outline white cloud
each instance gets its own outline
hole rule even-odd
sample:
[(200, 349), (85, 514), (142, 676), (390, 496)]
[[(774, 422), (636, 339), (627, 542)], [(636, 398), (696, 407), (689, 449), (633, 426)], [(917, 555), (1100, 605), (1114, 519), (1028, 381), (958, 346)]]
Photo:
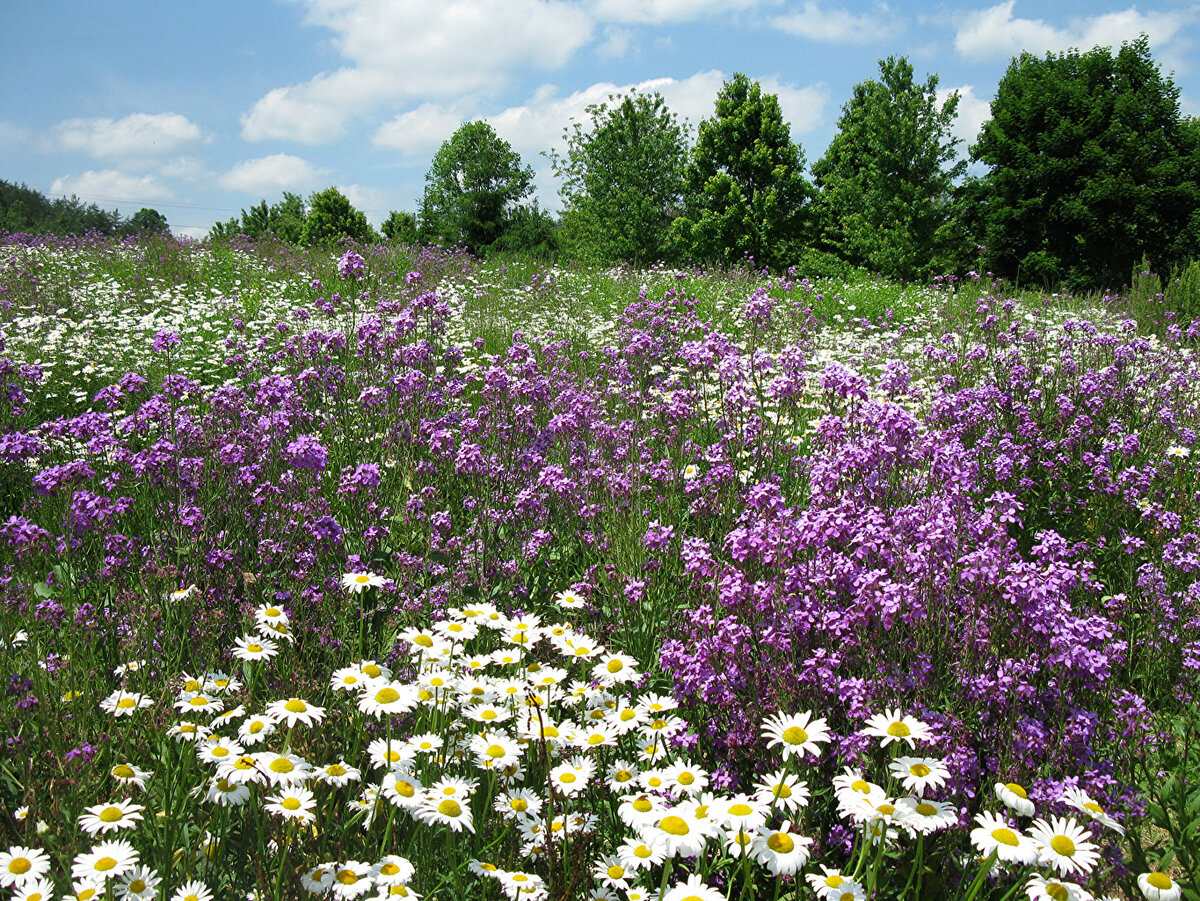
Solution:
[(378, 147), (397, 150), (406, 155), (417, 155), (432, 154), (467, 119), (453, 108), (445, 108), (433, 103), (425, 103), (415, 109), (402, 114), (380, 127), (372, 137), (372, 143)]
[(386, 200), (382, 191), (371, 187), (356, 184), (338, 185), (338, 189), (343, 193), (354, 207), (363, 212), (373, 226), (377, 227), (386, 219), (387, 212), (384, 208), (386, 204)]
[(33, 136), (28, 128), (9, 121), (0, 120), (0, 147), (9, 146), (15, 146), (29, 142)]
[(138, 113), (116, 120), (109, 118), (74, 118), (63, 121), (52, 130), (51, 135), (56, 148), (65, 151), (82, 153), (94, 158), (113, 160), (142, 160), (170, 155), (189, 145), (203, 140), (204, 136), (200, 128), (184, 116), (173, 113), (152, 114)]
[(491, 92), (501, 85), (510, 71), (528, 67), (554, 70), (567, 62), (575, 51), (591, 40), (594, 21), (581, 5), (560, 0), (408, 0), (403, 4), (380, 0), (304, 0), (308, 23), (326, 27), (334, 33), (333, 44), (351, 65), (301, 83), (271, 90), (242, 117), (242, 136), (248, 140), (295, 140), (308, 143), (327, 143), (341, 138), (349, 121), (384, 105), (421, 98), (458, 97), (475, 92)]
[(613, 26), (609, 26), (604, 29), (604, 41), (597, 46), (596, 53), (601, 57), (607, 59), (618, 59), (624, 57), (632, 44), (633, 33), (630, 29)]
[(183, 227), (176, 227), (171, 230), (177, 235), (197, 240), (201, 240), (206, 237), (209, 231), (209, 227), (189, 226)]
[(1155, 45), (1169, 43), (1177, 37), (1182, 29), (1197, 18), (1196, 9), (1142, 13), (1135, 7), (1088, 17), (1074, 17), (1067, 27), (1059, 28), (1044, 20), (1014, 17), (1015, 0), (1004, 0), (997, 4), (969, 15), (955, 36), (955, 47), (961, 55), (978, 59), (1002, 59), (1026, 51), (1039, 55), (1048, 51), (1061, 51), (1071, 48), (1086, 50), (1098, 45), (1116, 47), (1145, 33)]
[(808, 40), (832, 43), (867, 43), (896, 35), (898, 27), (892, 16), (887, 13), (886, 7), (875, 13), (856, 15), (842, 8), (830, 9), (811, 1), (804, 3), (800, 10), (773, 18), (772, 23), (777, 29)]
[(757, 5), (758, 0), (595, 0), (593, 7), (596, 17), (602, 21), (643, 24), (693, 20), (710, 16), (716, 13), (747, 9)]
[(972, 84), (954, 88), (939, 88), (936, 93), (937, 103), (941, 106), (953, 92), (957, 91), (959, 95), (957, 114), (952, 130), (953, 136), (961, 140), (958, 150), (962, 156), (966, 157), (970, 145), (975, 142), (983, 125), (991, 116), (990, 101), (976, 96)]
[(295, 156), (280, 153), (241, 162), (220, 178), (219, 183), (226, 188), (260, 196), (278, 191), (315, 188), (320, 180), (327, 174), (328, 170), (317, 168), (305, 160)]
[(108, 169), (96, 171), (89, 170), (77, 175), (62, 176), (52, 183), (50, 193), (55, 196), (75, 195), (88, 202), (109, 203), (121, 203), (127, 205), (136, 205), (173, 199), (174, 195), (171, 189), (151, 175), (136, 175), (116, 170)]

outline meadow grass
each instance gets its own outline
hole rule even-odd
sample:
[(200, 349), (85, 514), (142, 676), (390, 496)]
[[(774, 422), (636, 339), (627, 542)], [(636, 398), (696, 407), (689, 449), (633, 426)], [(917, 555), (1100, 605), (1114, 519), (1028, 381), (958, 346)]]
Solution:
[(6, 742), (0, 760), (0, 884), (18, 896), (446, 898), (1075, 897), (1189, 892), (1196, 856), (1195, 674), (1200, 665), (1195, 465), (1200, 375), (1189, 336), (1128, 319), (1142, 299), (1017, 296), (987, 277), (912, 285), (736, 270), (612, 270), (473, 260), (452, 249), (376, 247), (336, 253), (271, 244), (213, 246), (158, 240), (4, 245), (0, 423), (0, 662)]

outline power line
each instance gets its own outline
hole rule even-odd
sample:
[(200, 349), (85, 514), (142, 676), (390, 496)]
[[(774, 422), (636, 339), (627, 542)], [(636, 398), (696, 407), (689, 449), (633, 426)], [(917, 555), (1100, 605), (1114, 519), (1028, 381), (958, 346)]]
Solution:
[[(132, 205), (174, 208), (220, 212), (242, 212), (244, 208), (215, 207), (142, 199), (120, 198), (86, 194), (78, 194), (73, 191), (70, 195), (62, 194), (63, 198), (74, 196), (81, 200)], [(383, 213), (391, 211), (378, 208), (362, 209), (363, 213)]]

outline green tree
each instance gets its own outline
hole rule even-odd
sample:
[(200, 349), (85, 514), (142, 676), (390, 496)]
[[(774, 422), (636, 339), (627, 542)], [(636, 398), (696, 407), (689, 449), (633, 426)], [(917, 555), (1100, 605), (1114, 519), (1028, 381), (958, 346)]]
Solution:
[(552, 259), (556, 257), (560, 241), (558, 224), (550, 214), (541, 208), (535, 200), (530, 204), (522, 205), (515, 208), (507, 227), (498, 240), (492, 245), (492, 249), (499, 252), (515, 254), (542, 259)]
[(416, 244), (418, 240), (418, 223), (415, 215), (405, 211), (396, 211), (392, 210), (381, 228), (382, 235), (391, 243), (408, 244)]
[(681, 252), (697, 260), (730, 264), (741, 262), (748, 255), (761, 265), (782, 266), (804, 246), (808, 238), (812, 187), (803, 175), (805, 160), (802, 148), (792, 141), (776, 95), (763, 92), (760, 84), (737, 72), (717, 95), (714, 115), (702, 122), (686, 173), (687, 213), (673, 224), (672, 232)]
[(166, 217), (156, 210), (149, 208), (142, 208), (123, 224), (121, 231), (126, 234), (136, 234), (145, 232), (158, 233), (168, 233), (170, 229)]
[(500, 238), (508, 224), (513, 210), (532, 190), (533, 169), (522, 165), (519, 154), (484, 121), (474, 121), (463, 124), (439, 149), (426, 176), (426, 186), (420, 209), (421, 238), (463, 245), (474, 254), (481, 254)]
[(364, 214), (353, 207), (348, 199), (335, 187), (329, 187), (323, 191), (313, 194), (310, 199), (308, 215), (305, 219), (300, 239), (302, 244), (324, 246), (334, 244), (346, 238), (361, 242), (370, 242), (375, 236)]
[(1154, 63), (1145, 35), (1114, 53), (1104, 47), (1036, 57), (1026, 52), (1012, 61), (999, 84), (990, 119), (971, 149), (972, 158), (986, 164), (979, 218), (991, 268), (1012, 278), (1078, 288), (1120, 287), (1143, 255), (1160, 271), (1197, 252), (1196, 215), (1200, 202), (1197, 180), (1194, 128), (1180, 118), (1177, 87)]
[(687, 132), (659, 94), (633, 92), (623, 96), (609, 96), (608, 102), (589, 106), (586, 111), (591, 120), (586, 127), (578, 121), (564, 131), (566, 155), (550, 154), (553, 170), (564, 181), (559, 193), (564, 201), (563, 240), (569, 254), (603, 263), (631, 262), (641, 266), (665, 257), (669, 251), (668, 227), (681, 208), (687, 148)]
[(815, 208), (824, 245), (847, 260), (888, 276), (910, 279), (946, 269), (957, 248), (952, 246), (951, 205), (955, 180), (965, 173), (966, 161), (956, 161), (956, 139), (950, 135), (960, 97), (955, 92), (939, 105), (937, 98), (938, 75), (929, 75), (922, 85), (915, 82), (913, 68), (906, 58), (880, 60), (880, 77), (856, 84), (851, 98), (843, 107), (838, 131), (823, 157), (812, 168), (820, 194)]

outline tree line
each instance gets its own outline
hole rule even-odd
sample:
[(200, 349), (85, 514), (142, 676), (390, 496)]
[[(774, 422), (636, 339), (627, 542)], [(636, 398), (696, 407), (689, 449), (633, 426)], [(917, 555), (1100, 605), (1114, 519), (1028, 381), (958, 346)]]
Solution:
[(77, 197), (50, 199), (35, 189), (0, 180), (0, 233), (54, 234), (63, 235), (96, 232), (107, 235), (125, 235), (146, 232), (168, 232), (168, 220), (156, 210), (144, 207), (127, 219), (116, 211), (105, 210), (93, 203), (86, 203)]
[[(603, 265), (656, 263), (796, 267), (807, 274), (841, 274), (855, 267), (908, 281), (980, 267), (1026, 284), (1084, 289), (1121, 286), (1142, 262), (1167, 275), (1200, 256), (1200, 120), (1180, 114), (1178, 88), (1155, 64), (1145, 35), (1119, 47), (1015, 57), (999, 84), (989, 118), (963, 157), (953, 133), (959, 102), (957, 92), (939, 99), (937, 74), (918, 80), (906, 57), (881, 59), (877, 77), (858, 83), (841, 111), (836, 135), (822, 157), (808, 168), (802, 146), (792, 140), (777, 97), (738, 73), (719, 90), (712, 113), (692, 132), (654, 91), (611, 96), (564, 129), (562, 151), (546, 153), (560, 183), (561, 213), (553, 216), (533, 199), (533, 170), (485, 120), (466, 122), (443, 143), (432, 159), (417, 212), (392, 211), (380, 230), (389, 242), (460, 244), (477, 255), (518, 254), (571, 259)], [(306, 198), (290, 192), (270, 206), (265, 199), (209, 231), (215, 241), (242, 234), (306, 245), (381, 238), (341, 192), (332, 187)], [(127, 222), (75, 199), (52, 201), (0, 181), (0, 230), (80, 230), (81, 222), (110, 233), (160, 214), (144, 209)]]

